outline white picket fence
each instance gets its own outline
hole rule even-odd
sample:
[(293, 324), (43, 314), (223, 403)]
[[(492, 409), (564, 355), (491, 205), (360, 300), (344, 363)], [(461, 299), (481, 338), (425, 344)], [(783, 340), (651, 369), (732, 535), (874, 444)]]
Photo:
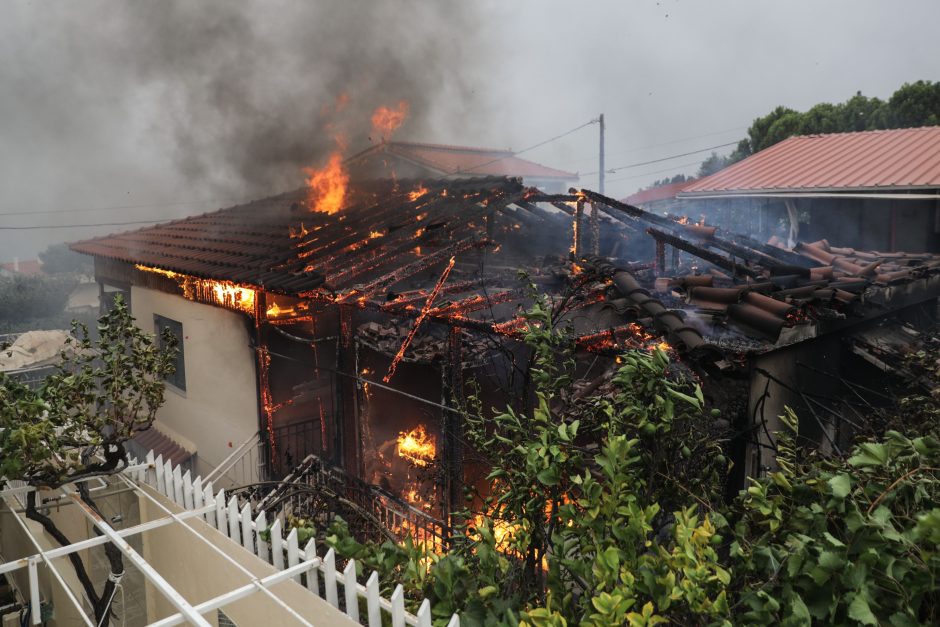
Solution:
[[(372, 627), (382, 627), (384, 614), (390, 616), (392, 627), (432, 627), (430, 601), (424, 599), (415, 615), (405, 610), (403, 585), (397, 585), (389, 600), (381, 596), (378, 573), (373, 571), (364, 584), (357, 581), (355, 560), (349, 559), (341, 572), (337, 568), (335, 550), (331, 548), (320, 558), (313, 538), (302, 549), (298, 544), (297, 530), (292, 528), (285, 539), (281, 519), (276, 519), (269, 525), (263, 511), (254, 516), (250, 503), (240, 507), (234, 495), (227, 502), (225, 492), (222, 488), (214, 493), (212, 482), (204, 484), (201, 477), (192, 478), (189, 471), (184, 472), (150, 451), (145, 459), (149, 467), (128, 471), (137, 482), (148, 484), (183, 508), (193, 510), (215, 502), (215, 509), (205, 514), (205, 521), (280, 571), (291, 569), (298, 573), (292, 578), (360, 624)], [(447, 627), (459, 627), (459, 616), (454, 613)], [(365, 601), (365, 617), (360, 617), (360, 599)], [(266, 530), (270, 533), (269, 541), (263, 540), (259, 533)], [(308, 569), (299, 568), (305, 563), (309, 565)], [(343, 602), (339, 603), (341, 586)], [(139, 463), (131, 460), (132, 466)]]

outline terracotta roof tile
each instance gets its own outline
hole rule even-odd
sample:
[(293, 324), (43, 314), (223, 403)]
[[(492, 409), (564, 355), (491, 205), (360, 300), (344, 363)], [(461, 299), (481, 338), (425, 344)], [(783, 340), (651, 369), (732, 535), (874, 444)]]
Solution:
[(680, 197), (719, 192), (778, 191), (835, 191), (858, 190), (881, 191), (912, 189), (926, 189), (940, 187), (940, 126), (791, 137), (714, 174), (687, 185), (680, 193)]

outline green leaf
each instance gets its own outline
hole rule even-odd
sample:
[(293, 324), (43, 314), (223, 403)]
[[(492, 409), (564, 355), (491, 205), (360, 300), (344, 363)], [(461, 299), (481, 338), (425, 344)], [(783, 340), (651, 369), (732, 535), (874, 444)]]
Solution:
[(878, 620), (872, 612), (867, 600), (867, 595), (860, 593), (855, 594), (848, 608), (848, 616), (854, 620), (866, 625), (878, 625)]
[(827, 482), (830, 488), (831, 493), (835, 498), (844, 499), (851, 491), (851, 478), (846, 474), (839, 474), (834, 476)]

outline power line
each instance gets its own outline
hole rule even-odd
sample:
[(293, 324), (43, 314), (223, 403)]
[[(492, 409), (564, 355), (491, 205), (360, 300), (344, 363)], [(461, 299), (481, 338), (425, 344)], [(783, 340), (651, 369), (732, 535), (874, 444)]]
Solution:
[(594, 124), (599, 123), (599, 118), (595, 118), (581, 125), (563, 133), (518, 151), (510, 151), (510, 155), (506, 156), (502, 156), (480, 164), (475, 165), (463, 171), (466, 172), (471, 172), (485, 166), (505, 159), (509, 156), (516, 156), (525, 153), (552, 142), (556, 141), (588, 126)]
[(168, 222), (173, 220), (144, 220), (142, 221), (112, 222), (104, 223), (84, 224), (62, 225), (39, 225), (17, 226), (0, 226), (0, 230), (32, 230), (49, 229), (72, 228), (82, 228), (112, 226), (120, 226), (146, 224), (154, 224)]
[(121, 205), (98, 207), (92, 207), (72, 209), (63, 209), (43, 210), (0, 212), (0, 216), (36, 215), (43, 214), (74, 213), (118, 210), (144, 208), (151, 208), (177, 206), (197, 204), (210, 204), (233, 202), (238, 202), (233, 200), (230, 199), (226, 200), (207, 200), (185, 201), (162, 203), (139, 204), (131, 205)]
[(644, 177), (646, 176), (668, 172), (674, 172), (679, 169), (696, 165), (700, 165), (701, 161), (695, 161), (673, 166), (669, 168), (662, 169), (649, 172), (611, 179), (608, 179), (607, 182), (614, 182)]
[[(739, 127), (708, 133), (701, 135), (687, 137), (647, 146), (638, 147), (630, 150), (618, 152), (613, 156), (618, 156), (635, 153), (660, 147), (682, 143), (688, 141), (725, 134), (730, 132), (743, 130), (749, 127)], [(562, 165), (568, 166), (596, 160), (596, 156), (575, 161), (564, 162)]]
[[(708, 147), (701, 149), (669, 156), (658, 159), (620, 166), (606, 170), (607, 173), (614, 173), (620, 170), (632, 168), (666, 161), (685, 156), (701, 153), (720, 148), (737, 145), (737, 141)], [(588, 176), (592, 174), (597, 174), (597, 171), (584, 173), (581, 176)]]

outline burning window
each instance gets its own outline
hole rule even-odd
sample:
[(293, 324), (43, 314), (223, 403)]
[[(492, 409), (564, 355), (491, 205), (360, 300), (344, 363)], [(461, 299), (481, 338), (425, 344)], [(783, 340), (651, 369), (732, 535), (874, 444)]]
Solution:
[(186, 387), (184, 349), (184, 339), (182, 323), (154, 313), (154, 320), (155, 332), (161, 349), (164, 347), (162, 338), (165, 330), (175, 337), (176, 343), (175, 369), (174, 373), (166, 377), (166, 381), (179, 390), (185, 391)]

